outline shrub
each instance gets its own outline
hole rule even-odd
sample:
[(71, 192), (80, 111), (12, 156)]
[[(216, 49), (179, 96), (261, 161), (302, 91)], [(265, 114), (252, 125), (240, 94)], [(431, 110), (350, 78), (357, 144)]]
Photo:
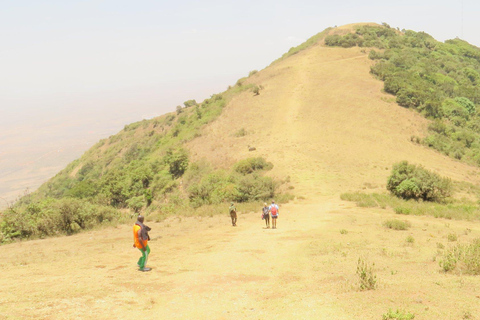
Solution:
[(410, 199), (441, 202), (451, 195), (452, 189), (451, 180), (446, 178), (442, 178), (437, 174), (429, 171), (420, 166), (410, 165), (407, 161), (403, 161), (393, 166), (391, 175), (388, 179), (387, 188), (391, 193), (398, 197), (406, 199)]
[(476, 111), (476, 107), (474, 103), (469, 99), (465, 97), (457, 97), (456, 96), (455, 101), (467, 110), (469, 114), (474, 114)]
[(411, 227), (411, 223), (408, 221), (403, 221), (395, 219), (391, 219), (393, 220), (388, 220), (383, 223), (384, 226), (391, 229), (396, 230), (406, 230), (410, 228)]
[(273, 164), (271, 162), (267, 162), (264, 158), (260, 157), (256, 157), (254, 158), (249, 158), (242, 160), (238, 161), (234, 166), (234, 171), (244, 175), (250, 174), (256, 171), (263, 170), (270, 170), (273, 168)]
[(169, 171), (173, 177), (177, 178), (183, 175), (188, 166), (189, 161), (187, 151), (183, 149), (175, 150), (170, 149), (169, 151), (168, 149), (164, 158), (164, 162), (168, 165)]
[(136, 213), (137, 213), (146, 205), (143, 196), (136, 196), (138, 197), (133, 197), (127, 200), (126, 202), (129, 208), (130, 208)]
[(377, 280), (373, 270), (374, 264), (370, 265), (364, 260), (361, 258), (358, 259), (356, 274), (358, 275), (360, 281), (359, 284), (359, 289), (362, 291), (369, 290), (373, 290), (376, 288), (377, 284)]
[(276, 187), (275, 183), (273, 179), (269, 177), (262, 177), (257, 174), (252, 174), (243, 177), (239, 180), (236, 189), (237, 191), (235, 201), (239, 202), (243, 202), (261, 200), (265, 200), (270, 199), (274, 197)]
[(99, 224), (111, 221), (117, 221), (120, 217), (118, 212), (114, 208), (104, 206), (94, 205), (84, 200), (76, 199), (63, 199), (59, 200), (47, 199), (40, 202), (35, 202), (25, 207), (10, 208), (3, 212), (2, 218), (0, 222), (0, 232), (3, 238), (3, 242), (8, 242), (16, 238), (36, 238), (60, 234), (72, 234), (84, 229), (90, 229)]
[(195, 99), (190, 99), (192, 100), (188, 100), (184, 102), (185, 109), (186, 108), (188, 108), (193, 106), (197, 106), (197, 101), (196, 103)]

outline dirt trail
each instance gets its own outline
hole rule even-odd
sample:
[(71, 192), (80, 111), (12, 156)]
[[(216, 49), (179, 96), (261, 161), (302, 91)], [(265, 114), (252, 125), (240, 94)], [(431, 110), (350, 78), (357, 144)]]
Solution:
[(142, 314), (144, 318), (171, 319), (261, 319), (273, 317), (277, 319), (303, 319), (324, 318), (349, 319), (340, 308), (334, 296), (314, 280), (318, 272), (310, 262), (309, 245), (313, 239), (320, 239), (330, 210), (338, 204), (338, 200), (321, 204), (289, 204), (281, 207), (277, 230), (265, 229), (259, 213), (240, 213), (238, 227), (231, 227), (228, 215), (206, 218), (177, 218), (161, 223), (148, 223), (153, 227), (151, 244), (152, 251), (149, 264), (153, 269), (150, 273), (137, 272), (135, 264), (140, 252), (131, 247), (131, 225), (67, 237), (26, 242), (4, 246), (0, 252), (1, 279), (0, 318), (63, 319), (128, 319)]
[[(389, 309), (399, 309), (414, 313), (417, 319), (460, 319), (463, 315), (480, 313), (478, 305), (480, 281), (477, 277), (445, 275), (434, 258), (438, 255), (438, 242), (447, 246), (447, 234), (456, 233), (464, 243), (480, 236), (480, 226), (467, 221), (454, 221), (424, 217), (407, 217), (413, 227), (407, 232), (392, 231), (381, 226), (384, 220), (396, 217), (392, 211), (378, 208), (358, 208), (335, 197), (325, 197), (309, 201), (295, 202), (281, 206), (277, 229), (265, 229), (259, 213), (239, 213), (238, 227), (232, 227), (227, 213), (223, 216), (188, 218), (175, 218), (159, 223), (146, 222), (152, 227), (151, 254), (148, 265), (154, 269), (146, 273), (137, 271), (138, 250), (132, 248), (132, 224), (65, 237), (10, 244), (0, 248), (0, 319), (236, 319), (378, 319)], [(375, 290), (363, 292), (359, 290), (356, 268), (359, 257), (374, 265), (379, 287)], [(416, 239), (414, 244), (405, 244), (407, 234)]]

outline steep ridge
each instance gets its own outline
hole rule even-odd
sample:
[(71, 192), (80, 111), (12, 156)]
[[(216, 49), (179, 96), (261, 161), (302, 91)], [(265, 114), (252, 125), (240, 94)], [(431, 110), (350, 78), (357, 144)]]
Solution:
[[(386, 181), (393, 163), (403, 160), (422, 165), (452, 179), (472, 182), (479, 169), (458, 162), (410, 141), (412, 135), (424, 136), (428, 121), (415, 112), (398, 106), (392, 96), (381, 92), (383, 83), (373, 78), (369, 73), (371, 63), (365, 50), (358, 48), (342, 49), (316, 45), (267, 68), (246, 80), (263, 86), (259, 96), (254, 96), (250, 93), (242, 93), (227, 106), (220, 118), (205, 129), (203, 135), (188, 144), (196, 158), (206, 158), (220, 166), (230, 165), (236, 159), (259, 154), (276, 164), (273, 173), (279, 176), (290, 176), (298, 196), (332, 195), (351, 190), (367, 188), (385, 190)], [(250, 133), (243, 137), (236, 137), (231, 134), (243, 128)], [(257, 148), (252, 152), (247, 151), (249, 145)]]

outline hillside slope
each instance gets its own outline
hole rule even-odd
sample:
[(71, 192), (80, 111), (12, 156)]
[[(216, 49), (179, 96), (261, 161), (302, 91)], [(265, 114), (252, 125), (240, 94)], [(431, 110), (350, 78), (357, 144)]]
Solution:
[[(384, 220), (400, 217), (389, 208), (359, 208), (338, 198), (342, 192), (364, 189), (385, 192), (385, 184), (393, 163), (403, 160), (422, 165), (454, 180), (476, 183), (479, 169), (461, 163), (410, 141), (411, 135), (424, 136), (428, 121), (415, 112), (398, 106), (392, 96), (382, 93), (382, 83), (369, 74), (371, 62), (361, 48), (326, 48), (319, 43), (277, 62), (243, 81), (263, 87), (258, 96), (247, 89), (234, 95), (215, 120), (200, 128), (200, 132), (179, 132), (190, 138), (183, 146), (189, 150), (191, 161), (206, 159), (219, 168), (229, 168), (240, 159), (261, 155), (274, 164), (273, 170), (266, 173), (280, 179), (289, 176), (297, 199), (281, 206), (277, 229), (266, 229), (258, 211), (250, 211), (240, 202), (238, 228), (231, 227), (228, 215), (172, 216), (161, 222), (154, 222), (147, 212), (146, 223), (152, 227), (151, 254), (148, 265), (154, 269), (148, 273), (137, 272), (135, 264), (140, 252), (132, 248), (131, 221), (127, 224), (65, 237), (14, 243), (0, 247), (0, 286), (4, 289), (0, 299), (0, 319), (129, 319), (136, 317), (155, 319), (378, 319), (390, 309), (414, 313), (416, 319), (470, 319), (479, 313), (479, 277), (442, 272), (439, 263), (445, 248), (452, 247), (451, 234), (462, 244), (480, 237), (479, 222), (438, 219), (428, 216), (401, 216), (413, 225), (406, 231), (397, 231), (383, 227)], [(154, 122), (136, 123), (90, 152), (99, 158), (108, 153), (114, 163), (129, 153), (130, 148), (115, 141), (152, 132), (148, 145), (152, 146), (164, 143), (175, 123), (166, 116)], [(356, 270), (360, 259), (372, 264), (378, 282), (376, 290), (360, 291)], [(83, 168), (82, 161), (76, 161), (68, 174), (74, 179)], [(153, 158), (162, 159), (162, 150), (156, 150)], [(137, 155), (140, 147), (129, 154)]]
[[(403, 160), (422, 165), (454, 180), (474, 182), (479, 172), (477, 168), (466, 165), (410, 141), (411, 135), (424, 136), (428, 121), (414, 111), (400, 107), (396, 104), (393, 96), (382, 93), (383, 82), (373, 78), (369, 73), (372, 62), (365, 51), (357, 47), (348, 49), (327, 47), (316, 45), (267, 68), (247, 80), (265, 87), (257, 97), (247, 92), (235, 98), (226, 108), (220, 118), (205, 129), (202, 136), (188, 143), (196, 158), (206, 158), (220, 166), (230, 165), (237, 159), (258, 154), (275, 163), (274, 174), (281, 176), (290, 176), (297, 196), (332, 195), (351, 190), (357, 190), (365, 187), (385, 190), (386, 181), (393, 163)], [(242, 128), (249, 133), (242, 138), (231, 135)], [(252, 152), (247, 151), (249, 144), (257, 149)]]

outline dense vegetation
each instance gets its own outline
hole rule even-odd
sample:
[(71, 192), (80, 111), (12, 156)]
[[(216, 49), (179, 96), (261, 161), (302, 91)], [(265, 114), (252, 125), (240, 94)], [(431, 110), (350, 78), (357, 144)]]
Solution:
[(201, 127), (217, 118), (231, 97), (244, 91), (252, 91), (254, 84), (246, 85), (242, 78), (235, 86), (200, 103), (189, 99), (174, 112), (151, 120), (145, 120), (127, 125), (121, 132), (97, 143), (79, 159), (73, 162), (35, 192), (24, 197), (0, 216), (0, 242), (8, 242), (15, 238), (41, 237), (57, 234), (70, 234), (102, 223), (120, 220), (130, 214), (121, 214), (123, 209), (129, 212), (142, 212), (154, 214), (159, 219), (173, 213), (183, 212), (204, 206), (219, 204), (228, 201), (245, 202), (262, 201), (278, 195), (278, 187), (286, 181), (277, 181), (263, 174), (274, 166), (262, 158), (242, 159), (229, 170), (214, 169), (208, 162), (193, 163), (187, 150), (183, 147), (185, 143), (201, 135)]
[(371, 68), (371, 72), (384, 82), (384, 91), (396, 96), (397, 103), (405, 107), (415, 109), (433, 121), (429, 128), (429, 135), (422, 140), (414, 136), (411, 141), (418, 141), (447, 155), (472, 164), (480, 165), (480, 119), (478, 107), (480, 100), (480, 49), (460, 39), (448, 40), (444, 43), (437, 41), (427, 33), (408, 30), (398, 31), (385, 24), (381, 26), (359, 26), (354, 33), (326, 36), (325, 45), (347, 47), (357, 46), (370, 48), (369, 57), (377, 62)]

